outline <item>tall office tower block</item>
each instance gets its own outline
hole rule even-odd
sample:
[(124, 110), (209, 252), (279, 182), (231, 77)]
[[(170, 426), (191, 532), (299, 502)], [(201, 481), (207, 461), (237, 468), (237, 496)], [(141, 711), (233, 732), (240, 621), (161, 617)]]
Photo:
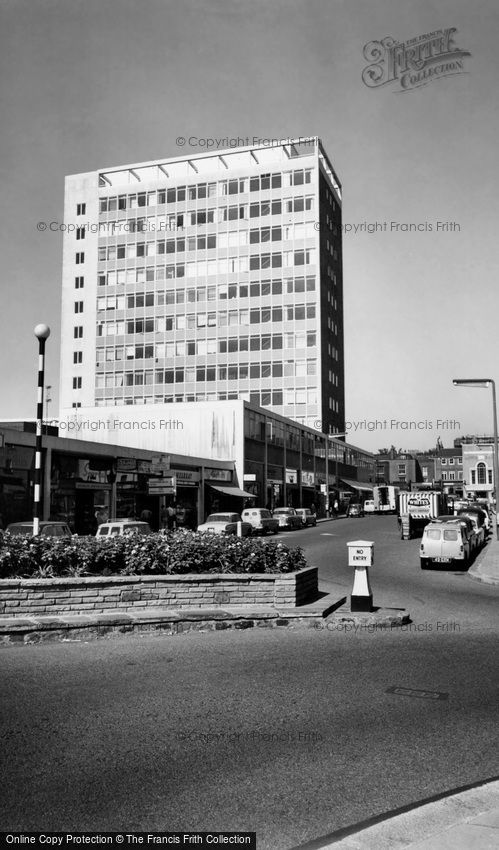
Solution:
[(318, 138), (232, 148), (106, 169), (66, 177), (62, 312), (61, 409), (219, 400), (242, 398), (328, 434), (345, 431), (341, 222), (341, 185)]

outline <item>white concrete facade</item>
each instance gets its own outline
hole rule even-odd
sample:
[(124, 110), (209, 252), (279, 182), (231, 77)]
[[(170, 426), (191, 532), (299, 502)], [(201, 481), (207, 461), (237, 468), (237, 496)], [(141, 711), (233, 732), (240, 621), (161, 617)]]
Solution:
[(158, 406), (157, 419), (168, 419), (171, 405), (242, 399), (323, 432), (344, 432), (343, 312), (341, 237), (341, 186), (318, 138), (288, 144), (262, 145), (105, 169), (66, 178), (61, 345), (61, 418), (76, 409), (128, 407)]

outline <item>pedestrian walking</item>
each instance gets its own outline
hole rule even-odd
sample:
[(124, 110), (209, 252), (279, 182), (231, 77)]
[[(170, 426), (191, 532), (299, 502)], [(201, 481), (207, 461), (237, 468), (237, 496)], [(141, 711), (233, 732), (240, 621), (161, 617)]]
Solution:
[(167, 530), (171, 531), (175, 530), (176, 524), (176, 513), (174, 505), (170, 504), (166, 509), (167, 521)]

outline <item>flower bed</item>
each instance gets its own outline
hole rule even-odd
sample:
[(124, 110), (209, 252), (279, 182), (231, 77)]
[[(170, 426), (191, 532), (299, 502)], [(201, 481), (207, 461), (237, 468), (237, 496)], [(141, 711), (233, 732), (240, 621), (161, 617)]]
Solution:
[(115, 575), (162, 575), (211, 573), (260, 574), (295, 572), (308, 566), (300, 547), (292, 549), (281, 542), (193, 533), (178, 531), (170, 534), (127, 535), (104, 539), (89, 537), (60, 538), (11, 536), (5, 533), (0, 548), (0, 578), (53, 578), (62, 576)]

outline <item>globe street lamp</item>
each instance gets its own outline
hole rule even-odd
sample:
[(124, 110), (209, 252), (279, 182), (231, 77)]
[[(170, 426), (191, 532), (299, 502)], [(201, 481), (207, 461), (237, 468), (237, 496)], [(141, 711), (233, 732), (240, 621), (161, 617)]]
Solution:
[(497, 523), (497, 497), (499, 482), (498, 459), (498, 437), (497, 414), (495, 381), (489, 378), (483, 379), (453, 379), (453, 386), (464, 386), (478, 388), (485, 388), (492, 387), (493, 416), (494, 436), (493, 461), (494, 489), (493, 494), (495, 498), (496, 526), (496, 536), (499, 541), (499, 526)]
[(50, 328), (44, 324), (38, 324), (34, 329), (34, 333), (39, 342), (38, 373), (37, 403), (36, 426), (35, 461), (34, 493), (33, 514), (33, 535), (37, 537), (39, 530), (42, 471), (42, 433), (43, 417), (44, 375), (45, 343), (50, 334)]

